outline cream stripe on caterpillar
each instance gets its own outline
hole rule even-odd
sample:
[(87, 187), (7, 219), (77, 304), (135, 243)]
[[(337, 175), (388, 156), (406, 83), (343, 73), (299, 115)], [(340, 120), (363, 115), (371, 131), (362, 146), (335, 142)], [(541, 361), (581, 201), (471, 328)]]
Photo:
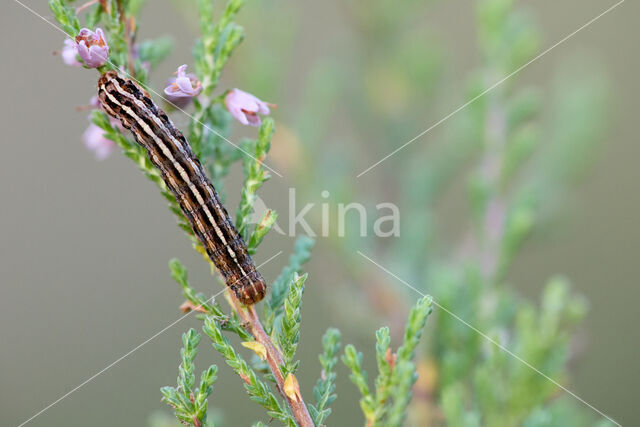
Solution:
[[(201, 174), (201, 172), (187, 156), (187, 152), (183, 146), (169, 131), (158, 117), (151, 113), (143, 103), (132, 95), (122, 90), (122, 89), (117, 81), (113, 81), (115, 87), (122, 95), (127, 97), (137, 104), (139, 108), (144, 109), (147, 113), (169, 138), (173, 144), (174, 147), (178, 148), (188, 161), (191, 162), (193, 168), (200, 177), (200, 179), (205, 179)], [(201, 195), (194, 190), (193, 186), (190, 182), (186, 173), (179, 165), (176, 165), (183, 179), (188, 182), (192, 191), (197, 198), (201, 206), (203, 202)], [(206, 208), (206, 214), (211, 222), (215, 227), (215, 222), (212, 217), (211, 213)], [(216, 227), (217, 233), (223, 244), (227, 244), (224, 237)], [(170, 152), (165, 151), (165, 155), (175, 164), (175, 162)], [(217, 204), (216, 206), (219, 215), (221, 215)]]
[[(214, 228), (223, 245), (225, 245), (229, 253), (244, 276), (247, 275), (239, 264), (235, 253), (228, 244), (205, 203), (200, 193), (190, 180), (186, 172), (178, 162), (174, 158), (170, 151), (163, 142), (152, 130), (131, 108), (121, 104), (118, 101), (113, 95), (106, 93), (111, 101), (125, 110), (128, 114), (134, 118), (147, 134), (153, 138), (167, 158), (171, 161), (183, 180), (187, 184), (206, 214), (211, 224)], [(143, 105), (140, 105), (140, 101), (135, 100), (139, 107), (146, 111), (147, 115), (153, 118), (156, 124), (158, 119)], [(118, 91), (124, 96), (130, 97), (131, 96), (122, 90), (116, 80), (114, 85)], [(102, 88), (104, 91), (104, 84)]]
[(255, 267), (244, 244), (200, 164), (183, 136), (161, 109), (156, 106), (153, 102), (137, 84), (110, 71), (101, 76), (98, 87), (99, 99), (106, 112), (131, 130), (137, 141), (147, 151), (149, 158), (159, 169), (163, 179), (176, 198), (196, 235), (203, 244), (209, 256), (223, 276), (240, 301), (246, 304), (252, 304), (261, 300), (266, 292), (266, 283)]
[[(172, 163), (182, 178), (188, 185), (193, 194), (197, 198), (200, 205), (204, 205), (204, 201), (199, 193), (180, 164), (176, 161), (170, 151), (158, 136), (154, 134), (147, 124), (138, 117), (129, 107), (121, 105), (116, 98), (109, 94), (106, 94), (110, 99), (130, 114), (149, 135), (154, 139), (165, 155)], [(217, 235), (221, 240), (223, 244), (227, 244), (222, 234), (216, 224), (211, 214), (206, 206), (203, 206), (209, 220), (216, 230)], [(134, 98), (132, 101), (136, 103), (139, 108), (143, 109), (156, 123), (160, 123), (158, 118), (146, 109), (146, 107), (138, 100)], [(122, 90), (117, 81), (113, 81), (114, 85), (120, 94), (127, 97), (132, 98), (132, 96)], [(182, 150), (185, 155), (184, 150), (180, 144), (171, 136), (170, 136), (175, 146)], [(166, 135), (171, 135), (162, 124), (161, 126)], [(104, 84), (102, 88), (104, 91)]]

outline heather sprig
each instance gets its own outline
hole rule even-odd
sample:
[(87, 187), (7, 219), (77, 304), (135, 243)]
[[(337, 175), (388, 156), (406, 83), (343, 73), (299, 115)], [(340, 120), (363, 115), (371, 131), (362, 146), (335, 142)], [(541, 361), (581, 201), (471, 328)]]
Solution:
[(280, 321), (276, 330), (275, 339), (282, 351), (284, 361), (283, 374), (295, 373), (299, 365), (299, 361), (294, 361), (294, 358), (300, 336), (301, 310), (302, 298), (304, 290), (304, 285), (308, 275), (306, 274), (300, 276), (295, 272), (289, 285), (288, 293), (283, 306), (283, 314), (279, 319)]
[(277, 318), (282, 315), (284, 309), (283, 305), (292, 280), (295, 274), (300, 272), (302, 265), (309, 260), (312, 248), (314, 244), (314, 240), (305, 236), (301, 236), (296, 241), (294, 249), (294, 253), (290, 256), (288, 264), (272, 284), (270, 293), (265, 300), (264, 307), (264, 325), (266, 333), (271, 334)]
[(341, 359), (344, 364), (348, 367), (351, 372), (349, 377), (352, 382), (358, 389), (362, 397), (360, 405), (368, 424), (373, 419), (376, 406), (367, 382), (367, 374), (363, 369), (362, 363), (363, 355), (362, 353), (357, 351), (353, 345), (350, 344), (345, 347), (345, 352)]
[(343, 363), (351, 370), (350, 378), (359, 390), (362, 397), (360, 404), (368, 426), (401, 426), (406, 416), (406, 410), (411, 398), (411, 389), (417, 378), (416, 367), (414, 361), (414, 351), (419, 341), (428, 316), (432, 309), (432, 297), (422, 297), (410, 311), (404, 335), (404, 341), (395, 354), (391, 351), (389, 329), (385, 327), (378, 330), (376, 334), (377, 341), (376, 352), (378, 367), (378, 375), (375, 381), (375, 393), (370, 389), (366, 373), (363, 368), (363, 354), (357, 351), (354, 346), (348, 345), (342, 358)]
[(252, 233), (251, 233), (247, 242), (247, 246), (249, 254), (253, 255), (256, 251), (258, 246), (262, 241), (267, 234), (272, 228), (275, 224), (278, 217), (278, 215), (276, 211), (267, 208), (260, 221), (255, 227)]
[(401, 426), (407, 415), (407, 411), (412, 395), (412, 388), (418, 377), (415, 364), (411, 361), (402, 360), (397, 362), (394, 368), (394, 372), (391, 385), (393, 389), (392, 393), (393, 401), (388, 410), (385, 406), (378, 406), (377, 412), (387, 413), (384, 425), (393, 426)]
[[(74, 37), (80, 32), (81, 26), (80, 22), (73, 8), (68, 5), (66, 0), (49, 0), (49, 6), (55, 18), (67, 35)], [(92, 21), (93, 25), (98, 21)]]
[(185, 424), (199, 427), (207, 422), (207, 399), (213, 390), (213, 385), (217, 378), (217, 368), (214, 364), (201, 374), (199, 384), (196, 388), (195, 366), (194, 362), (201, 337), (193, 328), (182, 335), (183, 346), (180, 352), (181, 360), (177, 382), (177, 387), (163, 387), (161, 391), (165, 402), (174, 408), (176, 417)]
[(388, 399), (392, 391), (391, 384), (391, 378), (394, 367), (392, 366), (393, 360), (390, 345), (391, 340), (389, 328), (385, 327), (376, 330), (376, 359), (378, 371), (378, 375), (375, 381), (375, 398), (376, 404), (380, 410), (380, 414), (375, 415), (378, 419), (383, 415), (386, 408), (385, 403)]
[[(401, 425), (406, 416), (406, 411), (410, 401), (412, 388), (418, 377), (414, 360), (416, 347), (417, 347), (428, 316), (431, 312), (433, 302), (431, 297), (422, 297), (411, 310), (406, 324), (403, 343), (398, 349), (396, 355), (391, 357), (388, 363), (391, 370), (391, 374), (388, 383), (377, 383), (376, 392), (377, 397), (388, 395), (377, 402), (380, 409), (376, 415), (377, 419), (382, 418), (386, 412), (384, 408), (389, 397), (393, 397), (393, 402), (388, 409), (387, 426)], [(390, 392), (386, 393), (384, 388), (389, 387)]]
[(328, 406), (338, 397), (335, 393), (335, 387), (336, 374), (335, 369), (338, 359), (337, 354), (340, 348), (341, 333), (336, 328), (331, 328), (327, 330), (322, 339), (323, 353), (318, 357), (322, 368), (320, 377), (314, 387), (314, 393), (316, 404), (309, 407), (313, 419), (316, 425), (323, 425), (324, 422), (331, 413), (331, 408)]
[[(244, 144), (245, 151), (250, 154), (243, 158), (243, 168), (245, 179), (241, 194), (241, 200), (238, 209), (236, 219), (236, 225), (239, 233), (245, 240), (249, 242), (249, 250), (251, 254), (255, 249), (275, 222), (277, 215), (272, 211), (267, 211), (263, 219), (253, 232), (250, 240), (250, 232), (249, 227), (257, 192), (259, 189), (270, 177), (269, 173), (265, 170), (263, 163), (270, 148), (271, 141), (274, 131), (274, 124), (273, 120), (269, 118), (262, 123), (257, 140), (248, 142)], [(259, 232), (257, 227), (261, 227)]]
[(208, 335), (212, 342), (214, 348), (222, 355), (226, 362), (238, 375), (242, 380), (250, 398), (262, 406), (267, 410), (268, 415), (284, 423), (295, 425), (295, 421), (271, 391), (268, 385), (259, 379), (256, 373), (237, 352), (230, 343), (228, 339), (224, 336), (219, 322), (215, 317), (207, 316), (205, 320), (203, 330)]

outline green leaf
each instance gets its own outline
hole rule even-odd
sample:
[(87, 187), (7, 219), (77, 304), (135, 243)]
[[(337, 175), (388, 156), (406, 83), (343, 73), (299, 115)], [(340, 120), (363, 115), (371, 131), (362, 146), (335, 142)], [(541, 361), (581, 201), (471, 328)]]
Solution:
[(64, 0), (49, 0), (49, 6), (56, 20), (61, 26), (64, 31), (70, 38), (74, 38), (79, 33), (81, 26), (73, 7), (67, 6), (67, 2)]
[(295, 373), (297, 366), (293, 359), (296, 351), (299, 338), (301, 318), (301, 311), (302, 297), (304, 290), (304, 285), (308, 275), (306, 274), (299, 276), (294, 272), (287, 296), (284, 302), (284, 310), (283, 315), (280, 320), (275, 339), (282, 351), (284, 364), (283, 373), (285, 377), (290, 373)]
[(173, 407), (176, 417), (182, 422), (202, 425), (206, 422), (207, 412), (207, 399), (213, 389), (213, 384), (217, 377), (217, 368), (214, 364), (201, 374), (201, 379), (198, 388), (194, 388), (195, 384), (195, 369), (194, 360), (197, 353), (197, 345), (199, 344), (201, 336), (193, 328), (182, 335), (183, 346), (180, 352), (181, 360), (177, 382), (177, 387), (162, 387), (161, 392), (166, 403)]
[(264, 318), (263, 323), (265, 330), (268, 334), (272, 333), (276, 318), (282, 314), (284, 299), (287, 294), (290, 283), (295, 273), (299, 273), (302, 265), (309, 259), (311, 249), (315, 241), (307, 236), (301, 236), (296, 241), (294, 249), (294, 253), (290, 256), (288, 265), (283, 269), (281, 273), (271, 286), (271, 294), (266, 298), (264, 308)]
[(337, 329), (329, 328), (326, 332), (322, 339), (323, 351), (319, 358), (322, 369), (321, 375), (314, 388), (315, 404), (309, 406), (313, 421), (317, 425), (322, 425), (331, 412), (329, 405), (335, 400), (337, 396), (334, 392), (336, 375), (335, 370), (335, 366), (337, 362), (337, 352), (339, 352), (341, 335)]

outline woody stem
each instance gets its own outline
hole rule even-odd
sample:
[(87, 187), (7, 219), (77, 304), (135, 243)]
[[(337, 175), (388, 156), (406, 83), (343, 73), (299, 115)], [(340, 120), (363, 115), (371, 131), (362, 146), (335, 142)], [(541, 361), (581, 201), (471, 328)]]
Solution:
[(314, 425), (305, 403), (300, 394), (300, 399), (295, 399), (287, 395), (284, 391), (284, 386), (285, 380), (281, 368), (284, 364), (283, 358), (280, 352), (275, 346), (265, 331), (255, 310), (254, 306), (245, 307), (238, 301), (233, 293), (229, 293), (235, 310), (238, 314), (256, 340), (258, 342), (263, 345), (266, 350), (266, 361), (275, 379), (277, 388), (279, 392), (285, 399), (292, 413), (298, 424), (302, 427), (313, 427)]
[(131, 34), (131, 27), (129, 22), (126, 18), (122, 0), (117, 0), (117, 6), (118, 10), (119, 18), (122, 23), (124, 27), (125, 33), (125, 40), (127, 47), (127, 52), (128, 58), (127, 58), (129, 73), (132, 78), (135, 78), (135, 69), (133, 57), (133, 50)]

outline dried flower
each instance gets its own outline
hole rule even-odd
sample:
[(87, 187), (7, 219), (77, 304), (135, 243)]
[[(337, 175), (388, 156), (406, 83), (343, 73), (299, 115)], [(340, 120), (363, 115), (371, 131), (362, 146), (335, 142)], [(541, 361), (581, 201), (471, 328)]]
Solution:
[(242, 342), (241, 345), (251, 350), (259, 356), (262, 361), (265, 361), (267, 357), (267, 351), (264, 345), (256, 341), (252, 341), (250, 342)]
[(286, 378), (284, 384), (284, 393), (292, 400), (298, 402), (302, 400), (298, 381), (296, 377), (291, 373), (289, 373)]
[(78, 67), (83, 65), (77, 58), (78, 53), (76, 44), (73, 40), (69, 39), (64, 39), (64, 45), (61, 52), (61, 56), (65, 64), (71, 66), (76, 66)]
[(109, 53), (109, 48), (104, 37), (103, 31), (99, 28), (94, 32), (84, 27), (75, 38), (78, 53), (83, 61), (84, 65), (90, 68), (97, 68), (102, 66), (106, 63)]
[(257, 114), (266, 115), (270, 113), (270, 106), (273, 107), (276, 105), (267, 103), (248, 93), (238, 89), (232, 89), (225, 97), (224, 102), (229, 112), (241, 123), (245, 125), (257, 126), (261, 126), (261, 119)]
[(202, 89), (201, 83), (193, 73), (186, 74), (187, 64), (179, 66), (174, 76), (167, 81), (167, 86), (164, 90), (168, 100), (176, 106), (182, 108), (186, 106), (192, 98), (198, 95)]
[(85, 145), (89, 150), (94, 152), (96, 159), (103, 160), (107, 158), (113, 151), (116, 145), (115, 143), (104, 136), (104, 130), (95, 124), (91, 123), (83, 135), (83, 140)]
[(202, 313), (207, 314), (207, 310), (201, 305), (196, 305), (194, 304), (190, 301), (186, 301), (181, 304), (179, 308), (182, 313), (188, 313), (192, 311), (194, 311)]

